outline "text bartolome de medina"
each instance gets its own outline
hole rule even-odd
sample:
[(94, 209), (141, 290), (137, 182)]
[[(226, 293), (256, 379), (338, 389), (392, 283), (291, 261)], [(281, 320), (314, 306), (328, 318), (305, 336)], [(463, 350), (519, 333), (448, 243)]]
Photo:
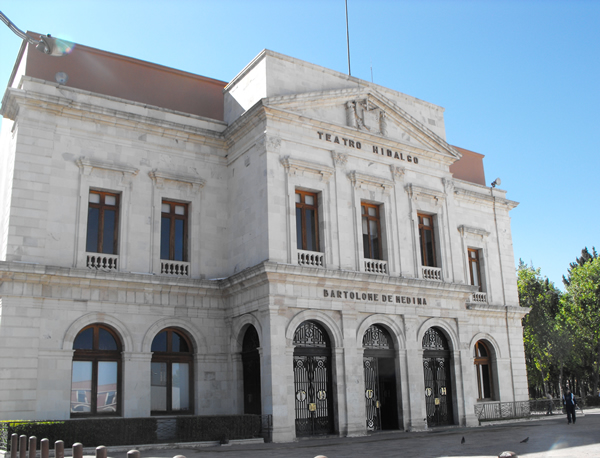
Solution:
[(342, 299), (347, 299), (359, 301), (375, 302), (394, 303), (400, 304), (423, 305), (428, 305), (425, 297), (415, 297), (392, 294), (383, 294), (359, 292), (343, 290), (323, 289), (323, 298), (329, 298), (327, 297)]

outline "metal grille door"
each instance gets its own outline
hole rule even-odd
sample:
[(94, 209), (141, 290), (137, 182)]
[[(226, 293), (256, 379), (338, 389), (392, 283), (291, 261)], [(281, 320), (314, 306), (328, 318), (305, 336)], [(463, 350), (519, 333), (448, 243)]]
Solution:
[(372, 431), (381, 429), (381, 425), (379, 385), (378, 362), (377, 357), (364, 357), (363, 360), (365, 383), (366, 420), (367, 429)]
[(425, 390), (425, 397), (427, 420), (427, 426), (439, 426), (453, 424), (451, 389), (450, 362), (451, 361), (448, 343), (441, 330), (434, 328), (430, 328), (425, 334), (423, 338), (423, 344), (424, 352), (423, 363)]
[(332, 395), (329, 371), (329, 357), (324, 355), (294, 355), (294, 364), (295, 404), (296, 426), (296, 436), (322, 435), (331, 433), (333, 425), (330, 404), (330, 399)]

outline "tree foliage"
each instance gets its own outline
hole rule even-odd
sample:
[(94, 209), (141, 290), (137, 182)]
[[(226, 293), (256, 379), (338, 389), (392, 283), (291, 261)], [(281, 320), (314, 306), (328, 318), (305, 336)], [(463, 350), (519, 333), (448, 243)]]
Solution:
[(586, 246), (581, 252), (581, 257), (577, 257), (575, 262), (570, 263), (570, 267), (568, 269), (568, 273), (566, 278), (563, 274), (563, 282), (566, 287), (568, 287), (570, 283), (572, 270), (579, 266), (583, 266), (587, 262), (594, 259), (598, 259), (598, 254), (595, 249), (595, 247), (592, 247), (592, 252), (591, 254)]

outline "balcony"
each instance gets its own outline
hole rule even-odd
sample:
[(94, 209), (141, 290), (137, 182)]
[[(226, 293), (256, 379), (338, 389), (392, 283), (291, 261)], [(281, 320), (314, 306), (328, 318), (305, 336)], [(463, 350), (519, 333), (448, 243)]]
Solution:
[(118, 267), (118, 255), (105, 254), (97, 253), (87, 253), (86, 267), (92, 270), (109, 271), (117, 271)]
[(422, 278), (427, 280), (436, 281), (442, 281), (442, 270), (443, 269), (435, 267), (423, 266), (421, 267), (422, 271)]
[(370, 259), (364, 259), (364, 268), (365, 272), (371, 273), (382, 274), (388, 274), (387, 261)]
[(181, 277), (190, 277), (190, 262), (175, 261), (165, 260), (161, 260), (161, 270), (160, 274), (165, 275)]
[(469, 302), (474, 303), (487, 303), (487, 294), (484, 292), (476, 292), (471, 295)]
[(324, 268), (324, 253), (318, 252), (308, 251), (302, 250), (298, 250), (298, 264), (302, 266), (319, 267)]

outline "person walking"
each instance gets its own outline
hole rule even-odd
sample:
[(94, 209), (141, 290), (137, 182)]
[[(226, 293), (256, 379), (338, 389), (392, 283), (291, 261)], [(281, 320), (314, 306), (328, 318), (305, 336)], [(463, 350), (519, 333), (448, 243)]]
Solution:
[(576, 401), (575, 397), (571, 392), (570, 388), (566, 388), (566, 392), (563, 396), (563, 402), (567, 415), (568, 425), (572, 421), (574, 425), (576, 421), (576, 410), (575, 412)]

